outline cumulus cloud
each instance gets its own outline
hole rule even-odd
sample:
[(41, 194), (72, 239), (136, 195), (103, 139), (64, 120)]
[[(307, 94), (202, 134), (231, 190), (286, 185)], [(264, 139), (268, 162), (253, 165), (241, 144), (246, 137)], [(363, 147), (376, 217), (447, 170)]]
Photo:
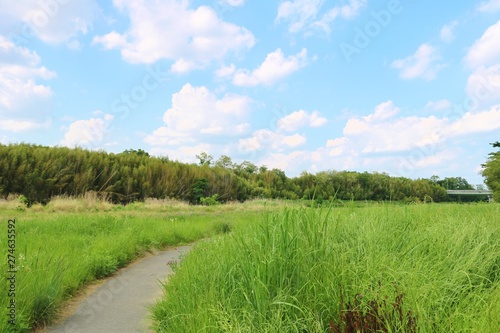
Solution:
[(467, 135), (475, 133), (487, 132), (496, 130), (500, 130), (500, 105), (496, 105), (485, 111), (475, 112), (467, 112), (459, 119), (449, 125), (444, 132), (445, 135), (449, 137)]
[(92, 43), (101, 45), (107, 49), (119, 49), (124, 60), (131, 63), (145, 63), (150, 64), (162, 59), (173, 60), (172, 72), (183, 73), (206, 66), (214, 60), (220, 60), (230, 53), (239, 52), (253, 47), (255, 40), (254, 36), (248, 29), (223, 21), (211, 7), (201, 6), (195, 9), (189, 8), (189, 1), (171, 0), (155, 0), (146, 2), (131, 0), (116, 0), (113, 4), (130, 17), (130, 26), (128, 30), (122, 33), (113, 31), (103, 36), (96, 36)]
[(500, 103), (500, 64), (489, 67), (485, 67), (483, 66), (478, 68), (468, 77), (466, 90), (468, 95), (474, 100), (477, 108), (488, 107), (495, 103)]
[(2, 122), (2, 128), (7, 130), (18, 131), (28, 130), (46, 126), (50, 103), (53, 93), (50, 87), (39, 82), (41, 79), (45, 81), (53, 78), (57, 75), (45, 67), (40, 65), (41, 59), (36, 52), (31, 51), (24, 47), (15, 45), (0, 34), (0, 119)]
[(400, 70), (400, 77), (404, 79), (412, 79), (420, 77), (427, 80), (431, 80), (435, 78), (438, 71), (444, 67), (444, 65), (435, 63), (442, 57), (440, 57), (436, 48), (429, 44), (423, 43), (425, 44), (420, 45), (418, 49), (414, 54), (403, 59), (394, 60), (391, 65), (394, 68)]
[(221, 67), (217, 70), (215, 72), (216, 77), (221, 78), (228, 77), (232, 76), (236, 69), (235, 65), (233, 64), (232, 64), (228, 66), (223, 66)]
[[(9, 9), (0, 12), (0, 33), (12, 33), (20, 42), (28, 40), (34, 36), (47, 43), (58, 44), (68, 42), (79, 35), (87, 33), (92, 27), (92, 23), (98, 16), (100, 9), (95, 0), (77, 1), (46, 1), (30, 0), (16, 1), (0, 0), (0, 7)], [(20, 25), (22, 27), (16, 32), (12, 27)]]
[(46, 129), (50, 127), (52, 122), (49, 118), (43, 122), (39, 122), (27, 120), (5, 119), (0, 119), (0, 130), (4, 131), (17, 132), (22, 132), (35, 130), (40, 129)]
[(500, 61), (500, 20), (498, 22), (489, 27), (484, 33), (481, 38), (476, 41), (469, 50), (465, 58), (466, 64), (471, 68), (475, 68), (483, 66), (490, 66), (498, 64)]
[(239, 86), (243, 86), (272, 85), (288, 76), (306, 66), (309, 62), (306, 49), (304, 47), (298, 54), (286, 57), (285, 57), (281, 49), (278, 49), (273, 52), (269, 53), (263, 63), (257, 68), (250, 72), (250, 71), (243, 69), (237, 70), (235, 74), (234, 73), (233, 84)]
[(185, 145), (173, 148), (169, 147), (154, 147), (149, 150), (149, 153), (155, 156), (167, 156), (171, 160), (176, 160), (181, 161), (187, 163), (193, 163), (197, 162), (196, 156), (202, 152), (211, 152), (216, 148), (212, 145), (203, 143), (201, 144), (195, 144), (191, 146)]
[(394, 105), (393, 101), (389, 100), (389, 101), (382, 103), (375, 107), (375, 112), (363, 118), (367, 121), (367, 122), (385, 120), (391, 118), (397, 114), (398, 112), (399, 114), (400, 109)]
[(252, 100), (245, 96), (227, 93), (221, 98), (219, 98), (205, 87), (194, 87), (187, 83), (178, 93), (173, 94), (172, 99), (172, 107), (165, 112), (163, 119), (165, 125), (159, 128), (145, 138), (144, 142), (153, 145), (179, 145), (191, 142), (198, 142), (202, 137), (227, 136), (236, 136), (244, 134), (248, 131), (249, 125), (246, 120)]
[(327, 119), (320, 116), (319, 112), (315, 111), (309, 113), (303, 110), (298, 110), (278, 120), (277, 125), (278, 129), (288, 132), (292, 132), (297, 130), (303, 127), (318, 127), (322, 126), (327, 123)]
[(286, 135), (282, 133), (273, 131), (266, 129), (262, 129), (254, 132), (250, 138), (242, 139), (239, 140), (239, 146), (242, 151), (251, 152), (263, 149), (263, 148), (276, 150), (281, 151), (287, 148), (293, 148), (305, 144), (307, 140), (305, 136), (298, 134), (290, 135)]
[(288, 29), (290, 33), (296, 33), (300, 31), (319, 27), (327, 32), (330, 32), (331, 23), (338, 18), (350, 19), (357, 16), (361, 10), (366, 6), (367, 0), (349, 0), (347, 4), (333, 7), (320, 14), (323, 5), (325, 1), (323, 0), (294, 0), (292, 1), (285, 1), (280, 4), (276, 18), (276, 22), (286, 22), (289, 24)]
[(304, 145), (307, 141), (306, 136), (300, 133), (288, 134), (286, 133), (294, 132), (305, 127), (320, 127), (327, 123), (327, 119), (320, 116), (319, 112), (315, 111), (309, 113), (303, 110), (298, 110), (277, 120), (276, 130), (264, 129), (257, 130), (253, 132), (251, 137), (242, 139), (239, 140), (238, 146), (240, 151), (251, 152), (266, 150), (282, 151)]
[[(496, 133), (500, 128), (500, 105), (478, 111), (465, 113), (458, 117), (450, 118), (446, 116), (402, 116), (399, 107), (390, 100), (376, 105), (370, 114), (351, 118), (346, 122), (341, 135), (326, 141), (324, 146), (305, 150), (306, 137), (299, 133), (287, 134), (285, 126), (279, 127), (274, 131), (267, 129), (255, 130), (250, 137), (238, 140), (238, 150), (244, 154), (251, 153), (257, 164), (284, 170), (290, 175), (298, 175), (301, 171), (315, 172), (333, 169), (337, 170), (380, 171), (388, 172), (393, 175), (409, 177), (427, 177), (435, 173), (435, 169), (465, 168), (473, 173), (477, 166), (467, 160), (458, 164), (454, 162), (458, 156), (464, 156), (455, 142), (468, 142), (467, 138), (480, 133)], [(449, 100), (430, 101), (427, 107), (441, 109), (449, 105)], [(286, 116), (279, 120), (308, 119), (297, 111), (293, 117)], [(283, 122), (295, 130), (305, 122)]]
[[(454, 121), (445, 117), (439, 118), (435, 116), (423, 117), (412, 116), (408, 117), (377, 117), (377, 112), (382, 108), (387, 108), (387, 102), (375, 107), (376, 111), (371, 115), (360, 118), (350, 118), (343, 129), (344, 139), (336, 142), (336, 147), (349, 143), (353, 147), (360, 152), (365, 153), (397, 152), (408, 151), (415, 148), (442, 143), (453, 138), (474, 133), (487, 132), (500, 129), (500, 107), (496, 106), (488, 110), (476, 112), (467, 112), (458, 119)], [(329, 146), (333, 146), (333, 142), (329, 142)]]
[(79, 146), (82, 147), (87, 147), (93, 149), (99, 149), (104, 143), (106, 137), (109, 133), (110, 129), (110, 125), (113, 119), (112, 115), (106, 114), (99, 118), (91, 118), (87, 120), (79, 120), (72, 123), (66, 128), (64, 137), (60, 142), (61, 145), (71, 147)]
[[(271, 150), (260, 162), (272, 167), (281, 168), (293, 174), (297, 174), (304, 170), (315, 172), (334, 168), (338, 170), (354, 169), (363, 170), (383, 170), (395, 175), (411, 177), (417, 172), (421, 175), (427, 171), (430, 175), (436, 166), (448, 165), (460, 155), (456, 148), (450, 147), (448, 143), (479, 133), (490, 133), (500, 130), (500, 105), (478, 112), (469, 112), (464, 114), (458, 119), (454, 120), (443, 117), (439, 118), (435, 116), (423, 117), (412, 116), (402, 117), (393, 112), (387, 112), (398, 108), (386, 102), (376, 106), (374, 112), (367, 116), (361, 117), (355, 117), (348, 120), (343, 131), (343, 136), (328, 140), (324, 146), (311, 151), (291, 149), (285, 150)], [(472, 170), (477, 166), (467, 165)], [(462, 168), (468, 163), (464, 162)]]

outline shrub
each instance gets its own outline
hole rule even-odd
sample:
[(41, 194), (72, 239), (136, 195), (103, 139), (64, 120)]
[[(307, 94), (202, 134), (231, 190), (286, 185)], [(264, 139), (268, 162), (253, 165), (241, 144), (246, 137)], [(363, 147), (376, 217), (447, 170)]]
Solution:
[(217, 194), (212, 195), (214, 196), (208, 197), (204, 197), (200, 198), (200, 202), (202, 205), (209, 206), (213, 206), (218, 205), (221, 203), (217, 200), (219, 200), (219, 195)]

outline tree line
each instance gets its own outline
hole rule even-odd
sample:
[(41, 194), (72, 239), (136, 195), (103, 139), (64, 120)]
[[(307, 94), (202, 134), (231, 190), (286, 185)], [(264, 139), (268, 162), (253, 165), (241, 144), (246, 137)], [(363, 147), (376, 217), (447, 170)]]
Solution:
[(124, 204), (147, 198), (170, 198), (188, 201), (193, 204), (205, 203), (212, 204), (236, 200), (241, 201), (254, 198), (306, 199), (318, 202), (337, 200), (364, 200), (383, 201), (387, 200), (412, 202), (419, 201), (450, 201), (442, 182), (456, 186), (470, 186), (463, 178), (446, 178), (442, 180), (435, 176), (430, 179), (410, 179), (402, 177), (392, 177), (384, 173), (376, 173), (345, 171), (326, 171), (313, 174), (306, 172), (297, 177), (287, 177), (284, 171), (256, 165), (250, 162), (233, 163), (230, 157), (222, 156), (216, 160), (210, 155), (203, 153), (197, 156), (199, 163), (191, 164), (173, 161), (165, 157), (154, 157), (142, 150), (127, 150), (118, 154), (101, 151), (91, 151), (80, 148), (50, 147), (22, 143), (18, 144), (0, 145), (0, 196), (5, 198), (12, 194), (22, 194), (29, 203), (48, 203), (52, 197), (61, 195), (79, 196), (91, 191), (104, 195), (113, 202)]
[(485, 178), (485, 182), (489, 189), (493, 190), (493, 197), (496, 202), (500, 202), (500, 141), (496, 141), (498, 142), (491, 143), (492, 147), (497, 148), (498, 150), (489, 154), (489, 157), (486, 163), (482, 165), (483, 169), (482, 173)]

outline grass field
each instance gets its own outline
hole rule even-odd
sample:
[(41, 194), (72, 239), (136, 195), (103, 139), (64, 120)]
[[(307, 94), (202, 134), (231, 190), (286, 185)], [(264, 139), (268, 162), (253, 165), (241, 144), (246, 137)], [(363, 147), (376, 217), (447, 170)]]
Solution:
[(375, 204), (364, 207), (350, 205), (328, 209), (290, 208), (271, 213), (261, 221), (236, 230), (228, 235), (218, 236), (199, 243), (176, 269), (176, 273), (165, 287), (165, 296), (153, 309), (157, 332), (323, 332), (327, 333), (348, 332), (500, 332), (500, 204), (461, 205), (445, 204), (399, 205)]
[[(15, 264), (17, 269), (15, 283), (15, 297), (9, 297), (8, 292), (10, 282), (5, 281), (0, 296), (2, 318), (0, 322), (0, 332), (28, 332), (37, 326), (44, 325), (54, 320), (65, 301), (84, 286), (96, 280), (110, 275), (147, 251), (191, 242), (223, 233), (258, 220), (265, 204), (258, 202), (211, 207), (193, 207), (181, 202), (151, 200), (141, 203), (132, 204), (125, 207), (110, 204), (91, 196), (80, 198), (63, 198), (54, 200), (46, 206), (34, 206), (26, 209), (18, 200), (0, 202), (1, 219), (0, 224), (0, 247), (4, 254), (3, 270), (6, 278), (10, 277), (8, 263), (8, 219), (15, 219)], [(17, 324), (13, 326), (8, 323), (9, 303), (11, 299), (15, 299)]]

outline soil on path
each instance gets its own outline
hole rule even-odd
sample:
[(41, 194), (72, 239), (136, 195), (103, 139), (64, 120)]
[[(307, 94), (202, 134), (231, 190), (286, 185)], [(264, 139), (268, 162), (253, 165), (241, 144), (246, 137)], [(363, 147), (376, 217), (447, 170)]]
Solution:
[(108, 279), (101, 285), (93, 289), (90, 294), (71, 307), (70, 313), (64, 315), (64, 319), (58, 324), (52, 327), (45, 329), (44, 333), (139, 333), (152, 332), (149, 318), (149, 308), (162, 294), (161, 282), (165, 281), (172, 272), (171, 268), (166, 264), (170, 261), (178, 260), (181, 254), (189, 250), (190, 246), (182, 246), (160, 252), (159, 254), (146, 257), (121, 270), (114, 276)]

